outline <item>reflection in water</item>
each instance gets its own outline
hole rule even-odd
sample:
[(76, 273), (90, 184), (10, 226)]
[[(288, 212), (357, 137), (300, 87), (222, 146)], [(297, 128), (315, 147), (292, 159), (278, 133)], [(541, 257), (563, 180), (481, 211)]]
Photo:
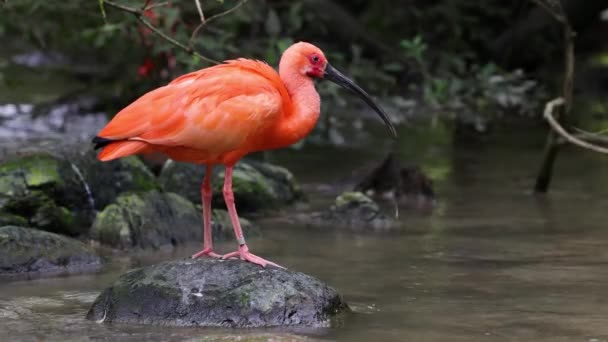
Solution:
[[(608, 279), (608, 233), (604, 224), (608, 203), (602, 200), (608, 193), (607, 162), (577, 151), (559, 156), (569, 162), (558, 165), (554, 190), (549, 196), (538, 198), (529, 194), (542, 143), (509, 137), (506, 143), (491, 141), (481, 146), (455, 146), (443, 151), (441, 145), (430, 147), (442, 162), (428, 162), (440, 166), (445, 179), (439, 182), (437, 206), (431, 215), (402, 212), (400, 229), (391, 232), (371, 234), (337, 231), (332, 227), (308, 228), (270, 219), (259, 223), (264, 227), (264, 239), (252, 238), (251, 246), (261, 254), (286, 266), (315, 276), (339, 289), (354, 311), (339, 327), (313, 331), (305, 329), (226, 330), (218, 329), (186, 329), (96, 324), (83, 318), (94, 297), (130, 265), (118, 261), (102, 274), (6, 283), (0, 284), (0, 340), (31, 338), (45, 340), (77, 341), (85, 339), (114, 340), (260, 340), (287, 341), (309, 339), (356, 341), (396, 341), (400, 340), (467, 341), (506, 340), (544, 341), (574, 340), (581, 341), (608, 341), (608, 308), (606, 294)], [(309, 190), (321, 182), (336, 184), (354, 168), (361, 166), (361, 156), (382, 158), (382, 151), (333, 151), (325, 149), (323, 154), (299, 152), (298, 159), (288, 163), (286, 156), (293, 159), (293, 151), (274, 154), (275, 161), (293, 168)], [(136, 263), (144, 265), (162, 260), (186, 257), (194, 246), (167, 253), (151, 253), (140, 257)], [(328, 187), (325, 193), (309, 193), (312, 207), (323, 205), (342, 189)], [(317, 167), (322, 160), (341, 161), (326, 172)], [(427, 153), (423, 151), (404, 151), (404, 158), (414, 159)], [(231, 250), (231, 242), (218, 243), (218, 250)]]

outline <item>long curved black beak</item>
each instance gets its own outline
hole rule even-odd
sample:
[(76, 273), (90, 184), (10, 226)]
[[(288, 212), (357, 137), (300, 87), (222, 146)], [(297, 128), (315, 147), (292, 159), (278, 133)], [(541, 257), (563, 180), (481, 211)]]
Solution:
[(349, 90), (354, 93), (366, 102), (371, 108), (375, 110), (380, 117), (388, 128), (393, 138), (397, 139), (397, 134), (395, 129), (388, 116), (380, 106), (376, 103), (372, 99), (369, 94), (351, 80), (329, 64), (327, 64), (325, 70), (324, 74), (324, 78), (337, 84)]

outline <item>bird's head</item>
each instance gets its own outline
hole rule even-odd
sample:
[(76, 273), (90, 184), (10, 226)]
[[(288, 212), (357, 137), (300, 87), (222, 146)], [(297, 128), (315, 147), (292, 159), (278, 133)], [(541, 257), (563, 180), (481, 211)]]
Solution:
[(322, 50), (312, 44), (304, 42), (298, 42), (286, 49), (281, 60), (281, 65), (285, 62), (289, 63), (289, 68), (297, 70), (302, 75), (315, 79), (324, 79), (335, 83), (349, 90), (366, 102), (380, 117), (387, 127), (394, 138), (397, 137), (396, 131), (388, 116), (380, 106), (372, 99), (370, 95), (366, 92), (353, 81), (329, 64)]

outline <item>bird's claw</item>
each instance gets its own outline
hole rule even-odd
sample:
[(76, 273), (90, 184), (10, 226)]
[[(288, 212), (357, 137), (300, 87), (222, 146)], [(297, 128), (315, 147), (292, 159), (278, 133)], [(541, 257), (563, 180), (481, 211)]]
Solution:
[(262, 258), (255, 255), (249, 252), (247, 245), (241, 245), (237, 251), (231, 253), (225, 254), (221, 259), (238, 258), (242, 260), (246, 261), (265, 267), (269, 265), (273, 266), (284, 269), (286, 268), (275, 263)]
[(222, 256), (214, 252), (212, 248), (206, 248), (191, 256), (193, 257), (190, 258), (194, 259), (201, 258), (199, 257), (207, 256), (215, 258), (221, 258)]

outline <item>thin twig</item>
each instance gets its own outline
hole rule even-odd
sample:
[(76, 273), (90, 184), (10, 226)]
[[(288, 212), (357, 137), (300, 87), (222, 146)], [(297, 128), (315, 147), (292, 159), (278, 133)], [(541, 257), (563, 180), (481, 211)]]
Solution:
[(604, 135), (601, 135), (607, 130), (605, 130), (598, 132), (590, 132), (576, 127), (572, 127), (572, 130), (576, 132), (575, 136), (582, 139), (592, 142), (604, 144), (608, 144), (608, 136)]
[[(207, 19), (205, 19), (202, 13), (202, 9), (200, 10), (201, 18), (201, 23), (197, 26), (193, 32), (189, 41), (189, 46), (192, 47), (194, 40), (197, 36), (200, 31), (209, 23), (233, 12), (237, 10), (249, 0), (240, 0), (236, 5), (229, 9), (223, 12), (216, 14), (212, 16)], [(198, 0), (196, 0), (197, 6), (200, 6)]]
[(146, 10), (148, 6), (151, 1), (152, 0), (145, 0), (145, 1), (142, 7), (142, 11)]
[(166, 6), (171, 2), (167, 1), (163, 1), (165, 2), (161, 2), (149, 5), (149, 6), (144, 7), (142, 11), (146, 11), (154, 8)]
[(201, 22), (201, 24), (205, 22), (205, 18), (200, 1), (201, 0), (195, 0), (195, 5), (196, 3), (197, 10), (199, 14)]
[(219, 62), (212, 59), (204, 56), (199, 53), (193, 49), (167, 35), (163, 32), (157, 28), (144, 18), (144, 14), (142, 10), (122, 5), (109, 0), (103, 0), (105, 4), (116, 9), (129, 13), (135, 16), (138, 21), (149, 29), (158, 36), (166, 41), (190, 54), (199, 58), (209, 63), (214, 64), (219, 64)]
[(608, 129), (603, 129), (599, 131), (595, 132), (592, 132), (588, 131), (575, 127), (572, 128), (580, 133), (581, 133), (592, 136), (599, 136), (603, 137), (608, 138), (608, 136), (605, 135), (608, 134)]
[(608, 148), (598, 146), (594, 144), (589, 143), (576, 137), (567, 132), (558, 122), (553, 115), (555, 107), (565, 105), (565, 100), (561, 97), (555, 99), (548, 102), (545, 107), (544, 113), (544, 117), (548, 122), (554, 131), (560, 135), (564, 139), (573, 144), (586, 149), (601, 153), (608, 154)]

